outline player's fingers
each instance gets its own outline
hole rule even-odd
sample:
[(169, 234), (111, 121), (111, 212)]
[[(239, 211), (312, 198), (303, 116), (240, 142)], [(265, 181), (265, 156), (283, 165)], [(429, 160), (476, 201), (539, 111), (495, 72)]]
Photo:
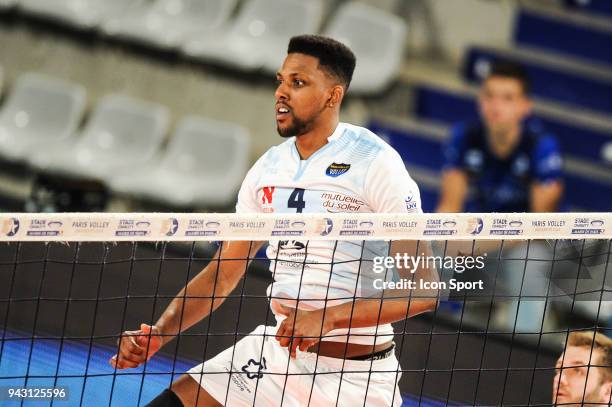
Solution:
[(110, 365), (117, 369), (121, 369), (137, 367), (139, 363), (127, 360), (116, 355), (114, 355), (109, 361)]
[(134, 368), (135, 368), (139, 366), (139, 363), (134, 362), (126, 360), (118, 360), (116, 365), (117, 369)]
[(142, 363), (145, 359), (144, 355), (142, 354), (134, 354), (129, 352), (125, 350), (122, 350), (118, 355), (118, 357), (119, 361), (126, 360), (136, 363)]
[(283, 337), (281, 337), (279, 341), (279, 345), (283, 347), (287, 347), (290, 345), (292, 337), (290, 331), (285, 331)]
[(302, 340), (299, 347), (300, 351), (306, 351), (311, 347), (317, 343), (317, 340), (311, 338), (309, 339), (302, 339)]
[(290, 357), (295, 358), (296, 356), (296, 349), (300, 346), (302, 339), (297, 337), (294, 337), (289, 348), (290, 356)]
[(282, 339), (285, 334), (286, 329), (287, 325), (285, 322), (287, 320), (283, 320), (280, 325), (275, 336), (275, 338), (278, 342), (279, 341)]
[(128, 337), (126, 341), (125, 342), (125, 346), (123, 346), (127, 351), (133, 354), (140, 354), (144, 353), (144, 349), (137, 343), (135, 338), (133, 337)]

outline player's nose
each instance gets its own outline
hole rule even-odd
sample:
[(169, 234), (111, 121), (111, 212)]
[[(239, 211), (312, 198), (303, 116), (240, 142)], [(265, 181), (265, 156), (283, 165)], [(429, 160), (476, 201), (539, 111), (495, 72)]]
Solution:
[(275, 91), (274, 95), (277, 101), (286, 100), (288, 99), (288, 94), (286, 86), (284, 83), (279, 83)]

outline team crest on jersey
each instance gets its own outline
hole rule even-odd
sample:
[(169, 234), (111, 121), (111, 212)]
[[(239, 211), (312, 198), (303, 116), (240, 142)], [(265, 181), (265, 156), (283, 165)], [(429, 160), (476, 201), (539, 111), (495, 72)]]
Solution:
[(326, 170), (326, 175), (332, 177), (337, 177), (345, 173), (350, 169), (351, 165), (349, 164), (340, 163), (340, 164), (336, 163), (332, 163)]

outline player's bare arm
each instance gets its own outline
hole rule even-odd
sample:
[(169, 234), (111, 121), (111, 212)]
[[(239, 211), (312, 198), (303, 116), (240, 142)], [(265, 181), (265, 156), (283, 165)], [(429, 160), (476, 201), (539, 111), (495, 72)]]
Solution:
[(459, 212), (463, 210), (468, 190), (468, 181), (466, 173), (464, 171), (457, 169), (450, 169), (443, 172), (441, 183), (441, 197), (436, 212), (448, 212), (452, 213)]
[(563, 185), (561, 181), (557, 180), (554, 180), (547, 183), (535, 182), (531, 185), (530, 194), (530, 204), (532, 212), (554, 212), (559, 210), (559, 203), (563, 194)]
[(109, 363), (118, 369), (133, 368), (138, 366), (151, 357), (166, 343), (170, 341), (177, 335), (203, 319), (219, 307), (234, 289), (244, 274), (256, 252), (262, 246), (263, 242), (238, 241), (234, 242), (225, 242), (208, 265), (193, 278), (177, 295), (167, 307), (154, 326), (142, 324), (139, 331), (125, 331), (120, 338), (118, 353), (111, 358)]

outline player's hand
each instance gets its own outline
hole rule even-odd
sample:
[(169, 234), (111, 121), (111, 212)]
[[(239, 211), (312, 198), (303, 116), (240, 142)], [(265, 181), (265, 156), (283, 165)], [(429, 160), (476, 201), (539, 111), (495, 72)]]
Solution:
[(306, 351), (310, 347), (320, 341), (321, 337), (333, 329), (333, 325), (328, 316), (324, 319), (324, 309), (309, 311), (301, 310), (287, 307), (279, 304), (277, 312), (287, 317), (281, 323), (275, 337), (283, 347), (287, 347), (292, 358), (296, 358), (296, 350)]
[(118, 340), (119, 349), (118, 353), (109, 360), (109, 364), (117, 369), (133, 368), (137, 367), (153, 356), (161, 347), (163, 342), (159, 330), (156, 326), (152, 326), (145, 324), (141, 324), (140, 330), (134, 331), (124, 331)]

